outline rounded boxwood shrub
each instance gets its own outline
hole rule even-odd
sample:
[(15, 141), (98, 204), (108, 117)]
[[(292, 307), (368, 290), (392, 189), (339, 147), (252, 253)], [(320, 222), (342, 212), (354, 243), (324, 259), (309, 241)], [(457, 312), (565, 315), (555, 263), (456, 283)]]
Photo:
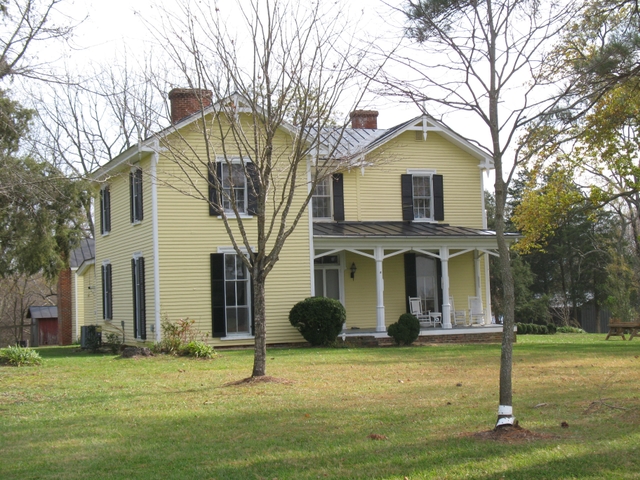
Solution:
[(418, 338), (420, 330), (420, 324), (417, 318), (413, 315), (409, 313), (406, 313), (401, 315), (396, 323), (389, 325), (388, 330), (388, 335), (393, 338), (397, 345), (409, 345), (415, 341)]
[(557, 329), (556, 325), (553, 323), (548, 323), (547, 325), (548, 333), (551, 334), (555, 334)]
[(538, 333), (541, 334), (545, 334), (545, 335), (549, 333), (548, 328), (546, 325), (537, 325), (538, 329), (539, 329)]
[(289, 321), (301, 334), (308, 342), (315, 346), (322, 345), (328, 345), (334, 342), (341, 331), (346, 318), (346, 312), (342, 304), (337, 300), (324, 297), (310, 297), (298, 303), (291, 309), (289, 316)]

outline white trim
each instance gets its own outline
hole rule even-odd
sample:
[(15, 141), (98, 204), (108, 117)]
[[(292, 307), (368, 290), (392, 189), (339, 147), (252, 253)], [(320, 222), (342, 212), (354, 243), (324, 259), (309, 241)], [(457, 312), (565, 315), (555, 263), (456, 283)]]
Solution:
[(95, 259), (91, 259), (83, 262), (76, 270), (76, 275), (80, 276), (84, 274), (84, 271), (88, 269), (89, 267), (90, 266), (95, 264)]
[(151, 160), (151, 174), (152, 226), (153, 248), (153, 266), (154, 288), (154, 315), (155, 335), (157, 343), (161, 341), (161, 319), (160, 282), (159, 259), (159, 242), (158, 207), (157, 176), (158, 153), (154, 153)]
[[(233, 246), (219, 246), (217, 249), (217, 253), (228, 254), (237, 254), (237, 252)], [(239, 250), (245, 255), (248, 255), (248, 250), (243, 246), (238, 246)], [(255, 247), (251, 247), (251, 251), (255, 251)]]
[(222, 337), (217, 337), (222, 341), (244, 340), (254, 340), (255, 336), (251, 335), (239, 334), (236, 335), (232, 334), (226, 334), (226, 336)]
[(138, 252), (134, 252), (132, 256), (133, 259), (136, 259), (144, 257), (144, 255), (142, 251), (136, 251)]
[[(315, 296), (315, 257), (314, 239), (313, 230), (313, 219), (312, 210), (307, 204), (308, 222), (309, 246), (309, 260), (310, 296)], [(306, 166), (307, 168), (307, 194), (311, 193), (311, 163), (312, 159), (308, 157)]]
[(420, 169), (410, 168), (406, 170), (407, 175), (408, 174), (421, 176), (433, 175), (437, 174), (437, 170), (433, 169)]

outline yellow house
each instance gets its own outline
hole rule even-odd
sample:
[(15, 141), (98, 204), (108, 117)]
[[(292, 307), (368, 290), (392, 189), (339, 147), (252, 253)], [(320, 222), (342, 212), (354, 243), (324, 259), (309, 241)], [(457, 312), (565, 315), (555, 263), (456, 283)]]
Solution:
[[(288, 321), (288, 313), (296, 302), (313, 295), (340, 299), (348, 313), (343, 335), (386, 336), (386, 328), (402, 314), (418, 306), (423, 316), (423, 335), (435, 339), (453, 335), (477, 339), (481, 333), (495, 340), (503, 328), (492, 323), (487, 254), (496, 254), (496, 234), (486, 229), (483, 176), (493, 167), (490, 157), (426, 114), (389, 129), (377, 129), (377, 111), (352, 112), (352, 127), (334, 139), (328, 131), (326, 141), (339, 150), (359, 152), (356, 159), (316, 186), (310, 206), (287, 241), (266, 283), (267, 344), (297, 343), (304, 340)], [(160, 341), (162, 321), (190, 318), (213, 346), (253, 345), (251, 278), (237, 257), (216, 206), (198, 199), (194, 192), (210, 186), (185, 181), (180, 162), (170, 161), (160, 140), (175, 135), (189, 136), (193, 123), (215, 107), (188, 101), (192, 91), (182, 89), (171, 91), (173, 127), (132, 147), (95, 172), (92, 179), (101, 187), (96, 206), (95, 262), (78, 273), (95, 276), (95, 282), (79, 279), (75, 283), (93, 288), (94, 295), (78, 295), (76, 303), (85, 316), (76, 325), (101, 325), (106, 330), (122, 329), (126, 344)], [(249, 237), (256, 232), (249, 189), (240, 189), (239, 206)], [(219, 177), (232, 174), (218, 161)], [(190, 143), (200, 149), (195, 135)], [(290, 134), (283, 126), (283, 138)], [(420, 299), (411, 305), (409, 298)]]

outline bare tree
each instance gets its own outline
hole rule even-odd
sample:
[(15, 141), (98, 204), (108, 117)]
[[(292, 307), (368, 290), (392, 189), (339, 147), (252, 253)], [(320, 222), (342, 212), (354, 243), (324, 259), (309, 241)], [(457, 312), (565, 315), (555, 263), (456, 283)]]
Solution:
[[(68, 72), (64, 81), (42, 85), (31, 91), (32, 106), (38, 111), (37, 135), (33, 136), (33, 152), (36, 157), (52, 163), (71, 178), (80, 179), (88, 178), (89, 174), (138, 142), (149, 137), (153, 131), (157, 131), (164, 105), (157, 95), (158, 90), (148, 81), (149, 64), (129, 66), (124, 54), (124, 64), (118, 65), (113, 63), (108, 66), (94, 65), (92, 74), (79, 75)], [(91, 200), (88, 196), (84, 205), (90, 236), (94, 235)], [(153, 61), (150, 55), (146, 62)]]
[[(162, 25), (153, 30), (180, 73), (175, 77), (180, 84), (200, 92), (200, 116), (190, 126), (199, 133), (194, 141), (193, 131), (178, 130), (160, 138), (163, 158), (178, 167), (180, 173), (165, 183), (207, 203), (222, 219), (231, 243), (252, 277), (255, 333), (254, 377), (266, 375), (266, 338), (265, 283), (285, 243), (306, 211), (317, 182), (359, 161), (357, 153), (338, 149), (345, 125), (344, 116), (339, 110), (343, 105), (354, 108), (362, 97), (367, 85), (358, 85), (358, 67), (362, 67), (363, 55), (345, 35), (347, 31), (339, 11), (323, 12), (320, 5), (276, 0), (236, 3), (241, 21), (227, 22), (215, 4), (181, 2), (178, 13), (165, 13)], [(245, 207), (251, 209), (256, 232), (252, 235), (243, 215)], [(251, 205), (243, 206), (239, 193), (245, 186), (245, 178)], [(221, 177), (221, 169), (229, 174)]]
[(50, 73), (50, 61), (41, 61), (34, 53), (35, 45), (60, 39), (64, 40), (68, 39), (73, 29), (71, 25), (56, 25), (53, 19), (56, 9), (63, 0), (24, 0), (20, 1), (0, 0), (0, 11), (2, 27), (2, 34), (0, 34), (0, 79), (10, 76), (19, 76), (50, 81), (55, 80), (55, 76)]
[(391, 66), (404, 72), (403, 81), (391, 75), (381, 80), (394, 93), (437, 112), (455, 110), (468, 112), (483, 130), (481, 139), (469, 138), (490, 155), (495, 166), (495, 224), (500, 261), (500, 273), (504, 290), (504, 329), (501, 355), (499, 412), (497, 425), (511, 425), (514, 421), (512, 410), (512, 347), (514, 336), (514, 294), (508, 243), (505, 237), (505, 206), (507, 190), (515, 169), (526, 159), (517, 143), (519, 135), (534, 121), (557, 104), (557, 97), (541, 96), (539, 91), (550, 88), (540, 75), (547, 44), (567, 21), (570, 8), (528, 0), (489, 0), (484, 2), (468, 1), (410, 0), (406, 4), (407, 36), (420, 45), (419, 54), (413, 48), (409, 54), (395, 56)]

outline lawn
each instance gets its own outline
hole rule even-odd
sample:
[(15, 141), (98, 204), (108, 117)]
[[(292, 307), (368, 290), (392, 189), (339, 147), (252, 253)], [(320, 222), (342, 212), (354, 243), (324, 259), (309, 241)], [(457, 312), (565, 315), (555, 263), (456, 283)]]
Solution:
[(41, 348), (42, 367), (0, 367), (0, 479), (284, 479), (331, 478), (386, 479), (464, 478), (475, 479), (611, 479), (638, 478), (640, 462), (640, 341), (604, 340), (604, 335), (558, 335), (550, 336), (521, 336), (514, 348), (514, 412), (522, 427), (550, 437), (511, 444), (479, 439), (472, 434), (492, 428), (498, 407), (499, 345), (451, 345), (346, 349), (272, 349), (268, 351), (268, 374), (288, 382), (233, 386), (224, 385), (247, 376), (251, 370), (253, 351), (222, 351), (215, 360), (207, 361), (163, 356), (131, 359), (77, 352), (75, 348)]

